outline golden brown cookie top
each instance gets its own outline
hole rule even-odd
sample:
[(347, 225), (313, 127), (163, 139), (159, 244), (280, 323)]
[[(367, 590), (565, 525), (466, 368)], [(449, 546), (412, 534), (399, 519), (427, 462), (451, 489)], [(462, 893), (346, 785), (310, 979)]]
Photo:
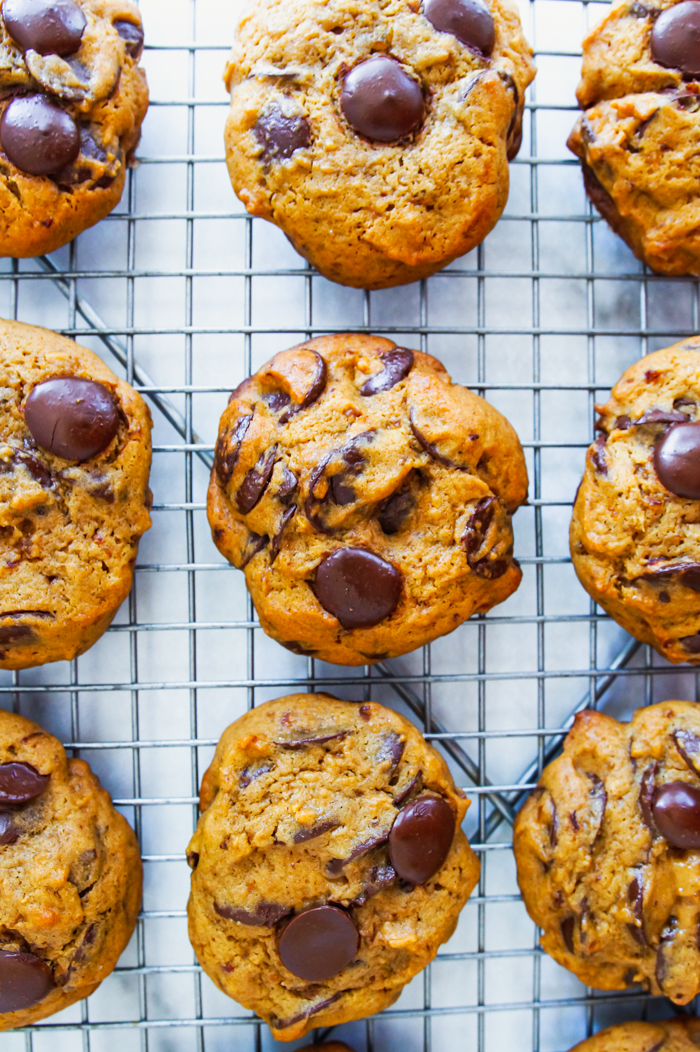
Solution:
[(693, 1052), (700, 1044), (700, 1020), (687, 1018), (656, 1022), (629, 1022), (609, 1027), (577, 1045), (571, 1052), (663, 1052)]

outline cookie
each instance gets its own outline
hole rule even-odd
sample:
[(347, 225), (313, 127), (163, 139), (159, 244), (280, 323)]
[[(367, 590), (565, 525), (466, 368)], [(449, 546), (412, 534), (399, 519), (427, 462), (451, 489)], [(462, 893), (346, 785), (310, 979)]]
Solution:
[(427, 965), (454, 930), (460, 912), (478, 878), (479, 864), (460, 828), (468, 804), (439, 755), (407, 720), (375, 703), (349, 704), (324, 694), (294, 695), (268, 702), (246, 713), (223, 733), (200, 790), (201, 818), (187, 851), (193, 871), (188, 913), (190, 939), (203, 969), (224, 993), (261, 1015), (277, 1040), (297, 1040), (315, 1027), (333, 1026), (381, 1011), (396, 1000), (405, 984)]
[(32, 1024), (90, 995), (115, 966), (134, 929), (141, 899), (142, 867), (135, 835), (85, 761), (67, 758), (60, 743), (35, 723), (0, 709), (0, 1031)]
[(349, 1046), (342, 1042), (333, 1041), (329, 1043), (317, 1044), (305, 1046), (300, 1052), (354, 1052)]
[(576, 95), (583, 110), (567, 145), (581, 159), (586, 190), (593, 204), (640, 260), (659, 272), (671, 275), (700, 273), (700, 197), (697, 188), (700, 177), (700, 6), (696, 0), (682, 0), (678, 3), (649, 0), (618, 0), (606, 18), (584, 41), (582, 79)]
[(527, 474), (521, 446), (510, 424), (488, 403), (452, 381), (438, 360), (375, 336), (346, 334), (318, 338), (279, 354), (235, 390), (222, 417), (208, 497), (208, 515), (215, 545), (235, 565), (243, 570), (263, 629), (290, 650), (340, 664), (370, 663), (415, 649), (508, 597), (520, 584), (521, 570), (512, 555), (511, 515), (527, 497)]
[(515, 4), (507, 0), (380, 0), (363, 5), (334, 0), (253, 0), (241, 20), (225, 77), (232, 101), (225, 136), (227, 162), (233, 187), (249, 212), (279, 225), (297, 251), (329, 279), (360, 288), (382, 288), (422, 279), (478, 245), (499, 220), (508, 196), (508, 164), (520, 147), (524, 94), (535, 73)]
[(651, 1023), (647, 1022), (631, 1022), (610, 1027), (577, 1045), (571, 1052), (662, 1052), (695, 1052), (700, 1045), (700, 1021), (692, 1017)]
[(592, 709), (579, 714), (564, 744), (564, 753), (544, 770), (536, 789), (516, 818), (513, 843), (521, 892), (530, 917), (543, 929), (542, 947), (560, 964), (574, 972), (585, 985), (610, 991), (641, 983), (650, 993), (667, 996), (677, 1004), (686, 1004), (700, 992), (700, 947), (697, 937), (700, 907), (700, 711), (695, 703), (671, 701), (638, 710), (630, 723), (621, 723)]
[(653, 646), (670, 662), (700, 662), (700, 469), (700, 338), (693, 338), (647, 356), (628, 369), (613, 389), (610, 401), (599, 408), (598, 437), (587, 453), (585, 473), (574, 504), (570, 540), (574, 568), (583, 587), (612, 617), (636, 638)]
[(0, 18), (0, 256), (28, 257), (52, 252), (110, 213), (121, 198), (129, 159), (137, 144), (148, 103), (145, 73), (137, 66), (143, 47), (143, 31), (138, 8), (127, 0), (3, 0)]
[(141, 397), (90, 351), (49, 330), (0, 319), (0, 668), (20, 669), (77, 656), (86, 650), (104, 633), (131, 587), (139, 538), (150, 526), (148, 480), (151, 456), (151, 416)]

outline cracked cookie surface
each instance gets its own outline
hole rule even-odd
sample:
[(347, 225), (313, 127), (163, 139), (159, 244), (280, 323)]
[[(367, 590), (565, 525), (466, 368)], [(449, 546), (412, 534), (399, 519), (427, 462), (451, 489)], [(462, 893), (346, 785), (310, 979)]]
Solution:
[(696, 1019), (687, 1018), (655, 1022), (630, 1022), (609, 1027), (590, 1038), (577, 1045), (571, 1052), (694, 1052), (700, 1045), (700, 1021)]
[[(694, 338), (646, 356), (628, 369), (612, 390), (612, 398), (599, 408), (598, 437), (588, 451), (584, 476), (575, 501), (569, 537), (574, 568), (583, 587), (618, 623), (639, 640), (649, 643), (671, 662), (700, 662), (700, 487), (686, 487), (669, 469), (669, 453), (678, 466), (692, 469), (695, 438), (700, 451), (700, 385), (700, 338)], [(690, 438), (691, 447), (684, 457), (672, 445)]]
[[(242, 18), (225, 76), (232, 106), (226, 129), (226, 156), (233, 187), (249, 211), (279, 225), (296, 249), (329, 279), (361, 288), (382, 288), (424, 278), (481, 242), (499, 219), (508, 197), (508, 162), (519, 150), (525, 90), (535, 73), (515, 5), (506, 0), (457, 0), (451, 5), (429, 0), (422, 7), (418, 0), (328, 0), (255, 0)], [(384, 106), (376, 101), (386, 91)]]
[(134, 929), (141, 899), (142, 868), (136, 837), (124, 818), (115, 811), (110, 798), (84, 760), (68, 759), (61, 744), (34, 722), (0, 710), (0, 1031), (32, 1024), (90, 995), (114, 968)]
[(318, 338), (279, 354), (235, 390), (221, 419), (207, 512), (215, 545), (233, 564), (242, 569), (264, 630), (290, 650), (340, 664), (362, 664), (405, 653), (455, 628), (475, 612), (483, 612), (507, 598), (519, 585), (522, 571), (512, 556), (512, 514), (527, 496), (527, 474), (521, 446), (511, 425), (488, 403), (452, 381), (438, 360), (377, 337), (348, 334)]
[(130, 590), (139, 539), (150, 526), (148, 479), (151, 455), (151, 416), (141, 397), (90, 351), (49, 330), (0, 319), (0, 668), (17, 669), (70, 658), (84, 652), (102, 635)]
[[(463, 793), (455, 787), (444, 761), (407, 720), (375, 703), (345, 703), (324, 694), (293, 695), (263, 704), (244, 715), (224, 732), (199, 793), (202, 815), (187, 852), (194, 873), (188, 910), (190, 938), (202, 967), (221, 990), (265, 1019), (277, 1040), (296, 1040), (313, 1028), (336, 1025), (381, 1011), (396, 1000), (405, 984), (424, 968), (454, 931), (461, 910), (478, 878), (479, 864), (459, 826), (468, 806)], [(315, 942), (300, 930), (307, 919), (326, 918), (353, 937), (338, 971), (325, 966), (328, 956), (337, 954), (337, 942), (317, 929)], [(420, 865), (430, 859), (419, 884), (407, 879), (407, 861)], [(447, 825), (433, 819), (437, 813), (448, 815)]]

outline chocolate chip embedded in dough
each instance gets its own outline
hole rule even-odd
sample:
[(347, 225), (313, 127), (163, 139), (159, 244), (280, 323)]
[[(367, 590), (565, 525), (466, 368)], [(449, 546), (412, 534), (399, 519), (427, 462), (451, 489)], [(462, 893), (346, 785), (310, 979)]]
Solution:
[(273, 927), (283, 918), (292, 912), (292, 908), (276, 903), (262, 901), (252, 910), (248, 910), (223, 904), (214, 903), (214, 911), (223, 918), (250, 926), (267, 927)]
[(107, 448), (117, 433), (119, 426), (119, 413), (113, 395), (105, 386), (98, 382), (73, 376), (53, 378), (36, 385), (31, 391), (24, 405), (25, 422), (38, 445), (57, 456), (70, 460), (83, 461), (90, 459)]
[(423, 11), (426, 18), (438, 31), (452, 34), (464, 45), (477, 51), (487, 57), (492, 53), (495, 42), (495, 27), (493, 18), (487, 6), (479, 0), (425, 0)]
[(700, 563), (687, 562), (654, 566), (634, 580), (645, 580), (650, 582), (661, 581), (668, 579), (675, 580), (680, 584), (700, 593)]
[(11, 815), (6, 812), (0, 812), (0, 845), (6, 845), (16, 843), (20, 835), (20, 829), (13, 823)]
[(46, 176), (55, 175), (77, 158), (80, 148), (80, 137), (78, 127), (72, 116), (44, 95), (16, 96), (6, 107), (0, 121), (0, 143), (9, 160), (22, 172), (36, 176)]
[(700, 75), (700, 0), (684, 0), (661, 12), (654, 24), (650, 39), (652, 59), (666, 68), (677, 68), (684, 74), (694, 78)]
[(55, 986), (51, 968), (40, 958), (29, 952), (0, 950), (0, 1013), (13, 1012), (32, 1007), (44, 999)]
[(421, 447), (431, 458), (444, 467), (448, 467), (463, 471), (467, 469), (441, 454), (435, 445), (428, 440), (415, 423), (413, 415), (413, 410), (411, 409), (409, 415), (409, 421), (412, 433)]
[(642, 819), (647, 828), (653, 833), (655, 829), (652, 807), (652, 803), (655, 789), (655, 780), (658, 769), (658, 763), (655, 762), (646, 768), (642, 776), (640, 784), (639, 801), (639, 806)]
[(333, 858), (326, 864), (326, 876), (332, 879), (338, 878), (342, 873), (345, 867), (352, 862), (357, 860), (367, 854), (371, 851), (386, 844), (389, 838), (389, 831), (381, 833), (362, 842), (354, 847), (346, 858)]
[(604, 451), (607, 437), (603, 434), (598, 436), (592, 446), (590, 452), (590, 458), (596, 472), (604, 476), (608, 475), (608, 466)]
[(394, 732), (383, 735), (376, 757), (375, 761), (379, 766), (388, 763), (387, 777), (390, 778), (398, 766), (403, 755), (406, 743), (404, 739)]
[(232, 431), (228, 432), (218, 438), (215, 454), (215, 468), (218, 477), (224, 487), (229, 482), (233, 474), (240, 452), (241, 445), (253, 418), (253, 413), (239, 418)]
[(337, 821), (333, 820), (329, 820), (317, 824), (308, 828), (301, 828), (293, 837), (293, 844), (303, 843), (317, 838), (337, 828), (341, 824)]
[(403, 490), (393, 494), (380, 503), (377, 512), (377, 520), (383, 532), (388, 535), (393, 535), (400, 530), (411, 513), (415, 505), (415, 501), (411, 491)]
[(683, 849), (700, 847), (700, 789), (683, 781), (676, 781), (660, 786), (655, 790), (652, 803), (653, 818), (660, 833), (672, 846)]
[(254, 557), (266, 548), (269, 543), (269, 535), (260, 535), (251, 531), (240, 568), (244, 570)]
[(319, 735), (287, 740), (280, 740), (275, 743), (280, 747), (285, 749), (296, 750), (304, 748), (311, 745), (320, 745), (325, 744), (331, 741), (342, 740), (348, 735), (349, 731), (345, 730), (334, 731)]
[(275, 496), (283, 503), (289, 503), (298, 486), (298, 480), (296, 475), (283, 463), (282, 470), (282, 480)]
[(340, 973), (354, 958), (359, 948), (360, 938), (356, 927), (348, 913), (334, 906), (325, 905), (304, 910), (286, 924), (279, 941), (278, 948), (282, 963), (293, 975), (310, 982), (322, 982)]
[(404, 379), (408, 374), (414, 363), (414, 353), (406, 348), (397, 348), (381, 355), (383, 366), (382, 370), (367, 380), (360, 389), (360, 395), (368, 397), (391, 389)]
[(0, 765), (0, 806), (16, 806), (27, 803), (35, 799), (44, 792), (50, 782), (50, 775), (42, 775), (31, 764), (20, 762), (8, 762)]
[(574, 944), (575, 918), (573, 915), (566, 918), (561, 922), (560, 927), (561, 934), (567, 950), (571, 953), (575, 953)]
[(347, 547), (337, 549), (324, 559), (317, 568), (312, 588), (320, 604), (348, 630), (376, 625), (391, 615), (398, 605), (401, 595), (403, 578), (401, 572), (392, 564), (367, 549)]
[[(672, 426), (655, 445), (653, 456), (653, 465), (659, 480), (666, 489), (678, 496), (695, 500), (700, 500), (700, 423), (680, 423)], [(700, 0), (696, 1), (700, 8)]]
[(262, 158), (264, 162), (288, 160), (296, 150), (310, 146), (311, 139), (310, 127), (306, 118), (300, 115), (285, 115), (278, 102), (274, 100), (265, 112), (258, 119), (254, 127), (254, 135), (262, 147)]
[(144, 46), (144, 32), (142, 26), (123, 20), (117, 20), (113, 24), (120, 36), (125, 40), (127, 53), (136, 63), (140, 59)]
[(274, 563), (281, 548), (284, 532), (295, 515), (297, 510), (296, 506), (285, 509), (281, 518), (277, 532), (273, 537), (270, 547), (270, 564)]
[(689, 636), (679, 638), (678, 643), (686, 650), (690, 653), (695, 654), (700, 653), (700, 633)]
[(449, 853), (454, 837), (456, 825), (453, 811), (443, 798), (430, 795), (422, 795), (400, 811), (393, 825), (389, 839), (389, 855), (391, 863), (399, 877), (414, 884), (423, 884), (441, 868)]
[(53, 54), (63, 56), (74, 54), (79, 48), (87, 20), (82, 10), (74, 0), (4, 0), (2, 7), (2, 18), (9, 35), (23, 51), (32, 50), (41, 55)]
[(200, 856), (198, 852), (188, 851), (186, 855), (187, 864), (192, 870), (196, 869), (199, 862)]
[(247, 472), (236, 494), (236, 501), (238, 509), (242, 514), (247, 514), (258, 504), (269, 484), (273, 472), (277, 450), (276, 445), (273, 449), (261, 454), (255, 466)]
[(700, 738), (693, 732), (684, 728), (679, 728), (672, 735), (677, 748), (684, 761), (692, 772), (700, 775)]
[(340, 101), (342, 111), (349, 125), (360, 134), (371, 140), (382, 142), (391, 142), (407, 137), (421, 125), (425, 116), (425, 105), (420, 84), (412, 77), (408, 75), (396, 60), (385, 55), (375, 55), (355, 66), (346, 74), (342, 87)]
[(0, 624), (0, 646), (9, 646), (29, 643), (35, 641), (36, 637), (36, 633), (31, 625), (18, 623)]
[(671, 410), (664, 410), (657, 407), (654, 407), (645, 411), (641, 417), (636, 422), (637, 425), (649, 424), (678, 423), (676, 422), (688, 423), (687, 415), (679, 411)]

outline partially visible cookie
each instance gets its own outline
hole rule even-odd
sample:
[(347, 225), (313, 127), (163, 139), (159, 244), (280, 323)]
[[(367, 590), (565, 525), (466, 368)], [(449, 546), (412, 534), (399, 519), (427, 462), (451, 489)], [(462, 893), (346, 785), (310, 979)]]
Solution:
[(700, 662), (700, 338), (694, 338), (646, 356), (627, 370), (613, 388), (611, 400), (598, 408), (598, 437), (588, 450), (584, 476), (574, 504), (570, 533), (571, 555), (578, 578), (590, 595), (636, 638), (652, 645), (671, 662)]
[(0, 1031), (32, 1024), (90, 995), (115, 966), (134, 929), (141, 900), (142, 867), (136, 837), (126, 821), (117, 811), (85, 761), (67, 758), (61, 744), (34, 722), (0, 710)]
[(686, 1018), (651, 1023), (647, 1022), (633, 1022), (616, 1025), (608, 1028), (577, 1045), (571, 1052), (663, 1052), (694, 1052), (700, 1045), (700, 1019)]
[(512, 515), (527, 497), (527, 474), (523, 453), (513, 428), (496, 409), (452, 380), (438, 360), (376, 336), (345, 334), (318, 338), (278, 354), (234, 391), (221, 419), (207, 506), (213, 539), (220, 551), (244, 573), (263, 629), (290, 650), (340, 664), (358, 665), (405, 653), (454, 629), (475, 612), (484, 612), (516, 591), (522, 575), (513, 553)]
[(298, 1051), (300, 1052), (354, 1052), (347, 1044), (340, 1042), (334, 1041), (329, 1043), (324, 1043), (320, 1045), (309, 1045)]
[(190, 939), (203, 969), (223, 992), (264, 1018), (277, 1040), (296, 1040), (315, 1027), (333, 1026), (379, 1012), (396, 1001), (404, 985), (428, 964), (453, 932), (461, 910), (478, 878), (479, 864), (460, 828), (468, 804), (439, 755), (407, 720), (375, 703), (346, 703), (324, 694), (293, 695), (263, 704), (245, 714), (224, 732), (200, 790), (201, 818), (187, 851), (193, 882), (188, 909)]
[(104, 632), (130, 590), (140, 535), (150, 527), (148, 480), (151, 456), (151, 416), (141, 397), (109, 369), (94, 353), (51, 331), (0, 319), (0, 668), (19, 669), (76, 656), (88, 649)]

